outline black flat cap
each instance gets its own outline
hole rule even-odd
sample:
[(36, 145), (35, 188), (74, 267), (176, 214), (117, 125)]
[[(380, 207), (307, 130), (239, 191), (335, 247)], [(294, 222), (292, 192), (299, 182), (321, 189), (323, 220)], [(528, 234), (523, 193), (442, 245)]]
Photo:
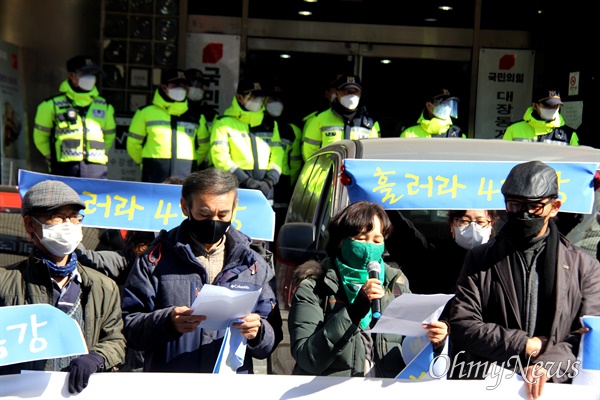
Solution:
[(556, 171), (551, 167), (540, 161), (530, 161), (524, 163), (518, 164), (512, 168), (502, 186), (501, 191), (505, 198), (520, 198), (530, 200), (540, 200), (544, 198), (558, 196), (559, 186)]

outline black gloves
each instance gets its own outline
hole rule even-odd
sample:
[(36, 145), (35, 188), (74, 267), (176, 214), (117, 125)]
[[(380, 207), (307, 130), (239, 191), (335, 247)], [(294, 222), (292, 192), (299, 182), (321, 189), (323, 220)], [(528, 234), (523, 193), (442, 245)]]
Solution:
[(250, 189), (259, 189), (260, 181), (256, 180), (252, 178), (248, 178), (242, 183), (242, 187)]
[(256, 180), (252, 178), (247, 178), (243, 183), (243, 187), (250, 189), (256, 189), (261, 191), (265, 196), (266, 197), (269, 193), (274, 184), (271, 180), (267, 179), (261, 180)]
[(104, 369), (104, 358), (99, 354), (94, 352), (90, 352), (72, 360), (68, 368), (69, 372), (68, 379), (68, 389), (71, 394), (79, 393), (88, 386), (89, 378), (91, 374)]
[(353, 303), (352, 303), (347, 307), (350, 318), (355, 325), (359, 326), (361, 319), (365, 317), (371, 307), (371, 303), (366, 293), (362, 287), (358, 293), (358, 294)]
[(258, 182), (259, 184), (259, 190), (261, 190), (263, 194), (267, 197), (270, 191), (273, 186), (273, 182), (268, 179), (265, 179)]

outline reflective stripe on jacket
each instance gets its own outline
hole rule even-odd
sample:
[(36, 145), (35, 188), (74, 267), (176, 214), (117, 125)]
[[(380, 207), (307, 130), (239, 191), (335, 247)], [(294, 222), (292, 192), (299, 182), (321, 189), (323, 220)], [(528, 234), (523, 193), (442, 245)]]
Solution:
[(302, 155), (304, 160), (308, 159), (316, 150), (343, 139), (350, 139), (379, 138), (379, 125), (371, 118), (361, 112), (363, 110), (358, 110), (355, 116), (352, 120), (345, 123), (343, 118), (330, 108), (305, 121), (303, 132)]
[(503, 136), (504, 140), (535, 142), (543, 142), (561, 145), (567, 145), (576, 146), (579, 144), (577, 135), (574, 129), (566, 125), (564, 118), (559, 114), (555, 120), (551, 121), (539, 120), (533, 115), (534, 111), (533, 107), (529, 107), (524, 114), (523, 119), (508, 126)]
[(72, 89), (68, 81), (64, 81), (60, 87), (61, 94), (44, 101), (37, 108), (33, 133), (33, 137), (36, 147), (44, 157), (57, 162), (76, 162), (85, 160), (93, 163), (106, 165), (108, 161), (107, 153), (113, 144), (116, 132), (116, 126), (113, 107), (107, 103), (105, 99), (99, 96), (96, 88), (89, 92), (82, 93), (76, 92)]
[[(187, 101), (181, 102), (168, 102), (162, 97), (157, 89), (154, 94), (153, 103), (137, 110), (130, 124), (126, 147), (129, 155), (136, 163), (140, 164), (143, 158), (156, 158), (169, 159), (174, 158), (186, 160), (195, 160), (196, 156), (194, 151), (196, 134), (199, 127), (199, 122), (186, 121), (175, 118), (187, 111)], [(176, 152), (172, 154), (174, 147)]]
[(215, 167), (235, 174), (241, 183), (250, 176), (254, 179), (261, 180), (267, 177), (276, 185), (281, 174), (284, 154), (280, 138), (277, 122), (268, 126), (263, 124), (264, 110), (253, 112), (243, 110), (234, 96), (230, 109), (225, 110), (224, 115), (219, 117), (213, 122), (210, 140), (210, 159)]

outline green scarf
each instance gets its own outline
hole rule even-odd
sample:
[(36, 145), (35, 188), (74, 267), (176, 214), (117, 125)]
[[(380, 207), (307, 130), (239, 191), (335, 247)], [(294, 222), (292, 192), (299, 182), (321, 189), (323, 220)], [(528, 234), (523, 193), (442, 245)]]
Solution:
[[(335, 262), (341, 277), (343, 287), (350, 303), (353, 303), (357, 296), (361, 288), (366, 282), (368, 279), (368, 271), (364, 268), (355, 269), (345, 264), (336, 257)], [(372, 319), (372, 311), (370, 308), (369, 311), (361, 320), (360, 327), (364, 329), (368, 328)], [(382, 258), (379, 262), (382, 267), (379, 274), (379, 280), (384, 281), (385, 275), (385, 270)]]

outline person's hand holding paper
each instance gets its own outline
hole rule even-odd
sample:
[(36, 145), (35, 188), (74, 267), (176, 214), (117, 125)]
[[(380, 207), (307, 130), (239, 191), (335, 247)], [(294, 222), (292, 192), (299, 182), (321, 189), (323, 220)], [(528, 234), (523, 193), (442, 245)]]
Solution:
[(201, 289), (191, 308), (193, 310), (192, 315), (206, 317), (201, 323), (201, 328), (209, 330), (219, 330), (226, 329), (230, 321), (234, 319), (239, 319), (244, 322), (234, 324), (247, 339), (253, 339), (257, 334), (261, 323), (259, 315), (251, 313), (255, 306), (261, 291), (246, 291), (232, 290), (224, 287), (206, 284)]
[(252, 313), (243, 318), (242, 317), (242, 322), (237, 322), (231, 325), (236, 328), (237, 328), (244, 337), (249, 340), (253, 339), (257, 336), (259, 329), (261, 325), (261, 321), (260, 314)]
[(372, 329), (372, 333), (387, 333), (418, 337), (424, 335), (427, 328), (423, 326), (438, 320), (446, 304), (454, 295), (439, 294), (429, 295), (410, 294), (406, 293), (398, 297), (388, 305), (378, 322)]
[(207, 318), (203, 315), (193, 315), (194, 310), (186, 306), (180, 306), (178, 307), (174, 307), (170, 314), (170, 317), (174, 327), (178, 332), (183, 333), (193, 332), (199, 325), (203, 321)]

